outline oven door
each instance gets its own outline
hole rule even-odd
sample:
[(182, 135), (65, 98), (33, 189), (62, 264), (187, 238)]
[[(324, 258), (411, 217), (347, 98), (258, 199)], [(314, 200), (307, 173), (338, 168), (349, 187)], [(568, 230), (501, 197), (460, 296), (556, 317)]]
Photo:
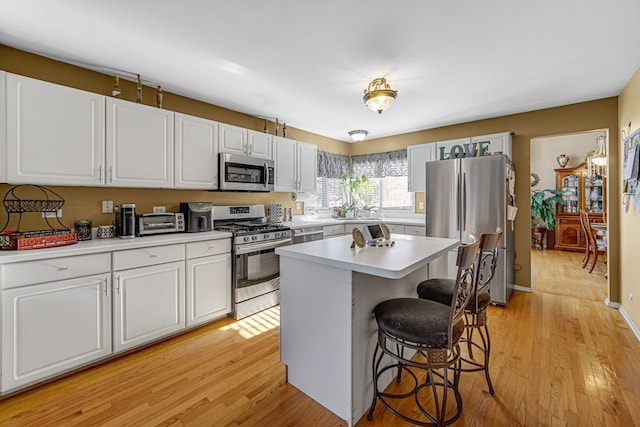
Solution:
[(225, 153), (219, 153), (219, 190), (242, 191), (261, 191), (268, 192), (274, 190), (274, 160), (262, 159)]
[(275, 252), (276, 247), (290, 245), (290, 239), (285, 240), (273, 241), (262, 243), (240, 245), (236, 246), (234, 268), (234, 298), (236, 303), (279, 289), (279, 257)]

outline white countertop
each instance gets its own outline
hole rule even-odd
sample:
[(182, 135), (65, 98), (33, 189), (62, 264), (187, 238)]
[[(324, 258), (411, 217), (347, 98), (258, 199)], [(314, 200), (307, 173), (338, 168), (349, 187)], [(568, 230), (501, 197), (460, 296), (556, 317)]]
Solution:
[(153, 236), (136, 237), (131, 239), (110, 238), (110, 239), (95, 239), (84, 241), (80, 241), (75, 244), (64, 246), (40, 249), (26, 250), (6, 250), (0, 251), (0, 264), (44, 259), (56, 257), (81, 255), (111, 251), (133, 249), (159, 245), (175, 244), (217, 239), (232, 238), (231, 233), (215, 231), (210, 232), (162, 234)]
[(352, 237), (349, 235), (328, 239), (315, 241), (277, 248), (275, 253), (284, 257), (288, 257), (377, 276), (395, 279), (403, 277), (427, 264), (437, 257), (434, 253), (438, 254), (453, 249), (458, 246), (460, 242), (454, 239), (435, 238), (431, 237), (402, 235), (394, 235), (391, 241), (395, 241), (395, 245), (379, 247), (375, 246), (351, 249)]
[(294, 228), (298, 228), (314, 226), (323, 226), (339, 224), (368, 223), (378, 223), (383, 222), (389, 224), (413, 225), (420, 226), (425, 226), (425, 217), (421, 215), (417, 215), (409, 217), (387, 218), (367, 218), (349, 219), (341, 218), (337, 219), (329, 218), (320, 218), (315, 216), (305, 215), (297, 215), (293, 217), (293, 221), (286, 221), (282, 224)]

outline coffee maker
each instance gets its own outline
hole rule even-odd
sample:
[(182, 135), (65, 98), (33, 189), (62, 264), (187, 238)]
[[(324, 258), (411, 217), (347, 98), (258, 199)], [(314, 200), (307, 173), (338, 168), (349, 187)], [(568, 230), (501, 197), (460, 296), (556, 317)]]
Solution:
[(182, 202), (180, 205), (180, 211), (184, 214), (185, 224), (185, 232), (199, 232), (212, 231), (212, 207), (211, 202)]
[(122, 238), (134, 238), (136, 234), (136, 221), (135, 204), (123, 204), (115, 206), (115, 232), (117, 237)]

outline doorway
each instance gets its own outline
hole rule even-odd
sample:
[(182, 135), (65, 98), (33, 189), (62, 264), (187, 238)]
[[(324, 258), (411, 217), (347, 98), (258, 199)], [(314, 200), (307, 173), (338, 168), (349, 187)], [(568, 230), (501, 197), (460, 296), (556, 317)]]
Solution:
[[(583, 275), (585, 269), (582, 268), (586, 238), (581, 228), (579, 210), (584, 209), (590, 211), (589, 216), (590, 221), (606, 221), (606, 185), (602, 186), (601, 199), (597, 199), (598, 193), (592, 190), (592, 184), (596, 178), (602, 181), (606, 180), (606, 172), (601, 168), (596, 170), (594, 165), (589, 169), (589, 156), (595, 151), (598, 138), (609, 133), (605, 128), (591, 131), (541, 137), (531, 139), (530, 152), (531, 192), (552, 189), (568, 188), (560, 182), (574, 182), (576, 187), (576, 195), (561, 196), (569, 202), (561, 208), (562, 214), (556, 217), (556, 227), (551, 230), (544, 221), (532, 218), (532, 236), (531, 277), (532, 289), (539, 278), (541, 268), (554, 270), (565, 269), (574, 270), (577, 275)], [(595, 280), (605, 288), (605, 298), (608, 291), (607, 269), (601, 254), (598, 268), (594, 269), (589, 278), (594, 274), (603, 280)], [(544, 192), (546, 199), (554, 194)], [(588, 172), (603, 173), (603, 177)], [(567, 180), (562, 181), (563, 176), (571, 175)], [(570, 169), (574, 169), (576, 173), (566, 172)]]

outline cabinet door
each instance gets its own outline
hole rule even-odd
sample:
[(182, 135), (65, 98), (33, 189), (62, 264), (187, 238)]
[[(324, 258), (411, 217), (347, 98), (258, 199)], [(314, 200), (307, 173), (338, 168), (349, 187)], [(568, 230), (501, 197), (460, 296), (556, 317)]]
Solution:
[(231, 254), (226, 254), (187, 260), (186, 281), (187, 279), (186, 292), (187, 305), (186, 310), (186, 323), (188, 327), (224, 316), (231, 312)]
[(104, 122), (105, 96), (7, 73), (7, 181), (13, 183), (23, 183), (53, 185), (78, 185), (95, 186), (104, 184), (103, 175), (105, 145)]
[(395, 234), (405, 234), (405, 226), (401, 224), (386, 224), (392, 236)]
[(109, 355), (111, 351), (111, 326), (110, 281), (109, 274), (100, 275), (22, 287), (3, 291), (2, 320), (2, 391), (5, 392), (64, 372)]
[(296, 191), (296, 168), (297, 146), (297, 141), (285, 138), (275, 137), (273, 139), (274, 145), (275, 179), (275, 191)]
[(108, 98), (106, 118), (107, 128), (106, 132), (107, 144), (107, 185), (123, 187), (158, 188), (173, 188), (173, 113), (169, 111), (118, 99)]
[(410, 235), (425, 236), (426, 234), (426, 227), (422, 226), (406, 225), (405, 228), (405, 234)]
[(308, 143), (298, 142), (297, 145), (297, 168), (298, 182), (297, 189), (300, 191), (315, 191), (317, 187), (317, 146)]
[(425, 163), (436, 159), (436, 143), (428, 143), (430, 144), (424, 144), (411, 146), (407, 146), (408, 173), (408, 191), (413, 192), (424, 192), (425, 190), (426, 179), (425, 172)]
[(186, 189), (218, 189), (218, 164), (217, 160), (218, 148), (218, 123), (213, 121), (186, 115), (175, 112), (175, 187)]
[[(0, 70), (0, 129), (6, 129), (6, 72)], [(7, 165), (6, 156), (4, 161), (0, 158), (0, 182), (7, 182), (6, 169)], [(0, 153), (6, 153), (6, 132), (0, 132)]]
[(247, 129), (227, 124), (221, 123), (219, 125), (219, 138), (220, 152), (242, 155), (248, 155), (247, 148), (247, 140), (248, 136)]
[(118, 352), (141, 345), (185, 328), (185, 300), (184, 261), (170, 263), (114, 272), (113, 313), (113, 322), (114, 328), (113, 335), (114, 351)]
[(555, 235), (555, 250), (584, 250), (583, 240), (581, 226), (578, 218), (557, 217)]
[(272, 146), (272, 136), (263, 132), (259, 132), (251, 130), (248, 130), (248, 154), (251, 156), (270, 160), (273, 159)]

